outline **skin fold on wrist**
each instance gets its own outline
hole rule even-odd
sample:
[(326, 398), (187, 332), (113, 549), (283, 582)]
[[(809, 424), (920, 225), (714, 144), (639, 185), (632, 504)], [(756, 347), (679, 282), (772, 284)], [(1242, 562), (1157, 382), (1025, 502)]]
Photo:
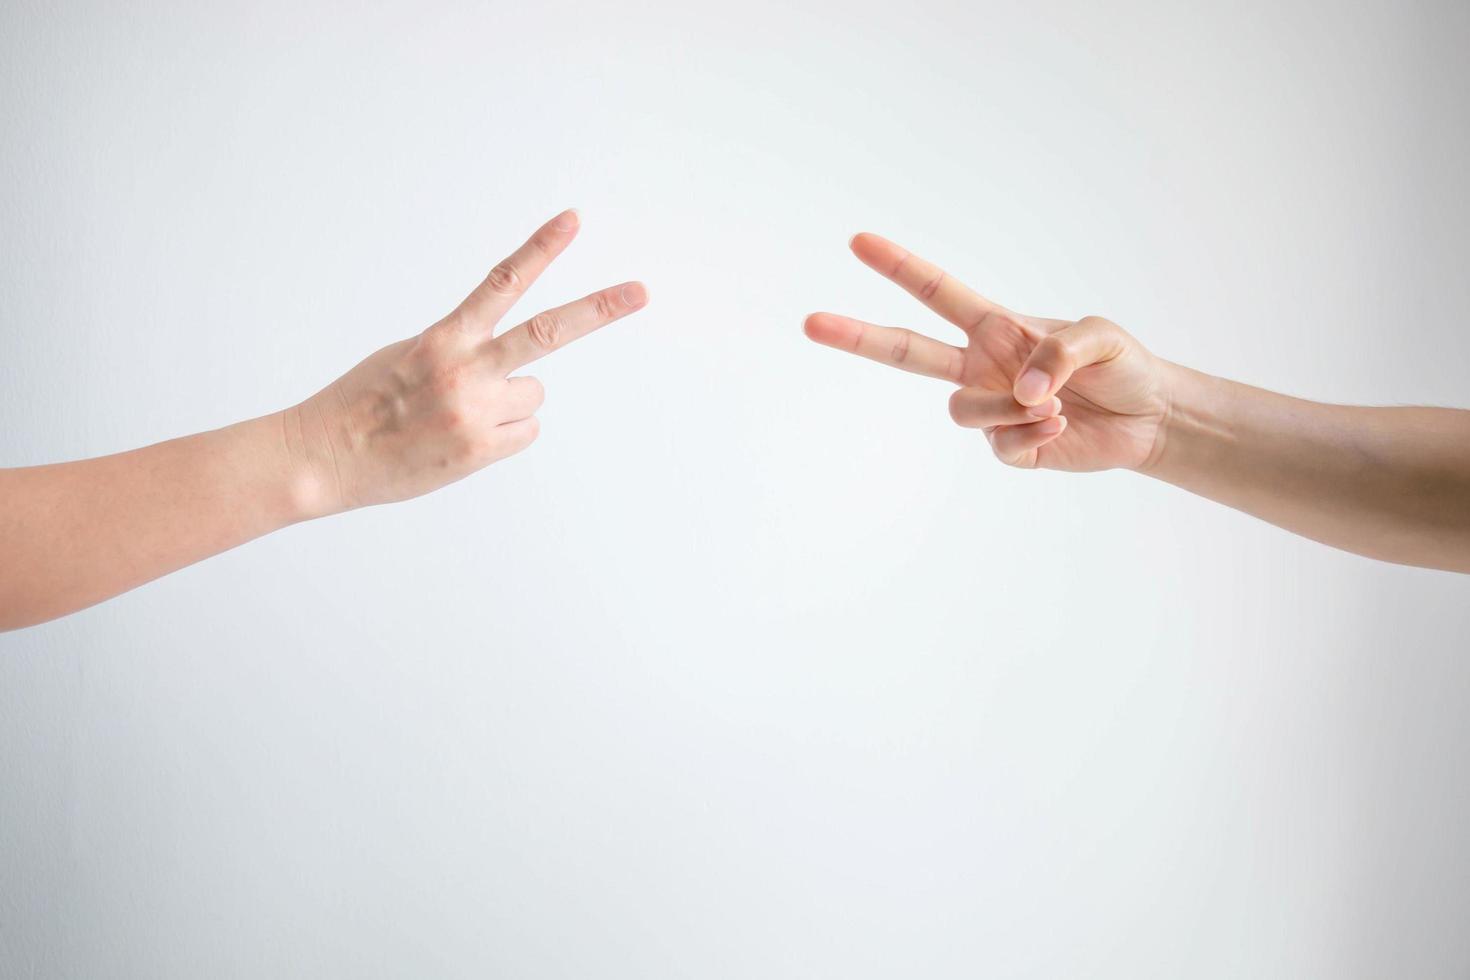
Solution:
[(1165, 408), (1155, 436), (1154, 443), (1145, 459), (1133, 470), (1139, 474), (1174, 483), (1169, 474), (1178, 469), (1178, 458), (1186, 453), (1188, 440), (1197, 436), (1195, 430), (1208, 430), (1205, 389), (1211, 378), (1171, 362), (1158, 358), (1158, 372), (1165, 403)]
[(325, 437), (320, 430), (321, 423), (308, 403), (302, 403), (277, 413), (273, 418), (276, 428), (277, 451), (281, 458), (278, 465), (282, 475), (282, 492), (287, 523), (296, 523), (333, 515), (351, 509), (343, 501), (331, 448), (322, 446)]

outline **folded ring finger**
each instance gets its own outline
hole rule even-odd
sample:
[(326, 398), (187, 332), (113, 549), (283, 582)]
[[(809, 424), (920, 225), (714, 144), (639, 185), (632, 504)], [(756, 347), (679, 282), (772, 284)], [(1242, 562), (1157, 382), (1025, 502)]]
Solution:
[(996, 428), (989, 436), (992, 449), (997, 458), (1008, 465), (1028, 468), (1036, 466), (1037, 450), (1060, 435), (1065, 430), (1067, 422), (1065, 415), (1021, 425), (1007, 425)]
[(955, 422), (964, 427), (988, 429), (998, 425), (1026, 424), (1057, 415), (1061, 409), (1061, 401), (1056, 396), (1038, 406), (1028, 407), (1017, 402), (1009, 391), (998, 392), (975, 387), (965, 387), (955, 391), (949, 401), (950, 414)]

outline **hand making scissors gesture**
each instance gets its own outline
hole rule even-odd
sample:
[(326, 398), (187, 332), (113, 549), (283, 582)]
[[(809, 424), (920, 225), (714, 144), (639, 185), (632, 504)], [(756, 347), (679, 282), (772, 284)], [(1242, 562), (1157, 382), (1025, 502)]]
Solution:
[(568, 304), (543, 311), (496, 335), (497, 327), (528, 288), (574, 238), (580, 225), (577, 212), (568, 210), (542, 226), (520, 248), (492, 269), (481, 284), (451, 313), (421, 333), (376, 352), (295, 410), (302, 453), (319, 492), (322, 513), (403, 499), (426, 493), (526, 448), (540, 429), (534, 414), (543, 402), (544, 388), (535, 378), (510, 376), (537, 359), (643, 307), (647, 293), (638, 281), (607, 287)]
[(960, 385), (950, 399), (950, 414), (959, 425), (984, 429), (996, 456), (1008, 465), (1080, 471), (1143, 466), (1153, 448), (1168, 405), (1159, 378), (1163, 363), (1112, 322), (1094, 317), (1071, 321), (1019, 315), (981, 296), (938, 267), (879, 236), (866, 233), (855, 236), (849, 246), (862, 262), (902, 287), (966, 335), (965, 346), (955, 346), (906, 328), (878, 326), (831, 313), (812, 314), (805, 323), (806, 334), (817, 342), (912, 372)]
[(249, 421), (115, 455), (50, 465), (0, 469), (0, 630), (27, 625), (75, 611), (283, 526), (349, 509), (422, 495), (526, 448), (537, 436), (544, 391), (537, 379), (513, 375), (532, 361), (644, 306), (648, 296), (640, 282), (623, 283), (541, 312), (497, 334), (496, 330), (525, 291), (574, 238), (580, 226), (577, 212), (567, 210), (544, 225), (503, 262), (452, 312), (425, 330), (381, 349), (300, 405)]

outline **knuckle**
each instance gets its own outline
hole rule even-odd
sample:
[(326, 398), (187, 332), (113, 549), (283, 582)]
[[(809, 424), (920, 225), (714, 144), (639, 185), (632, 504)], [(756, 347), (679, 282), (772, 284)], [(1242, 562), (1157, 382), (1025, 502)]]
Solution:
[(948, 398), (948, 410), (951, 418), (956, 424), (965, 425), (968, 414), (966, 407), (966, 398), (963, 389), (958, 389)]
[(543, 312), (535, 315), (528, 322), (527, 327), (530, 337), (537, 346), (548, 349), (555, 347), (561, 336), (563, 329), (561, 318), (553, 312)]
[(540, 407), (545, 401), (545, 390), (544, 385), (537, 379), (532, 377), (526, 379), (526, 385), (528, 392), (528, 398), (533, 407), (532, 411)]
[(908, 360), (912, 341), (912, 333), (906, 330), (902, 330), (898, 333), (890, 353), (890, 359), (893, 364), (901, 364)]
[(1066, 360), (1070, 355), (1070, 347), (1069, 338), (1060, 333), (1049, 335), (1041, 340), (1037, 345), (1034, 357), (1047, 363), (1054, 363)]
[(469, 418), (463, 407), (456, 404), (445, 407), (440, 413), (440, 421), (445, 429), (452, 432), (458, 432), (463, 430), (468, 426)]
[(609, 295), (605, 292), (596, 294), (593, 298), (592, 302), (596, 315), (601, 319), (609, 319), (613, 317), (615, 313), (614, 305)]
[(921, 300), (926, 301), (930, 300), (937, 293), (944, 281), (946, 274), (942, 271), (937, 274), (922, 284), (918, 292), (918, 296)]
[(453, 396), (467, 384), (466, 368), (458, 363), (437, 368), (429, 379), (430, 389), (439, 397)]
[(950, 353), (945, 370), (945, 378), (957, 384), (963, 382), (965, 371), (965, 352), (955, 349)]
[(1011, 467), (1018, 467), (1020, 463), (1020, 455), (1016, 451), (1014, 435), (1012, 430), (1006, 426), (998, 426), (988, 433), (988, 437), (993, 454), (1001, 463)]
[(521, 278), (517, 270), (511, 262), (507, 261), (497, 265), (491, 270), (486, 279), (486, 284), (492, 291), (504, 295), (509, 295), (518, 292), (520, 288)]
[(1104, 340), (1101, 345), (1116, 350), (1126, 344), (1129, 338), (1125, 330), (1113, 321), (1097, 316), (1087, 316), (1078, 321), (1077, 328)]

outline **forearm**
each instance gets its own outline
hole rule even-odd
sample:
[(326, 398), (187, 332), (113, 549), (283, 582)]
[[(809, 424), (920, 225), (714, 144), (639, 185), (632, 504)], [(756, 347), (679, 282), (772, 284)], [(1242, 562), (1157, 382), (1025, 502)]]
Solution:
[(111, 456), (0, 472), (0, 629), (20, 628), (72, 612), (311, 515), (316, 492), (296, 463), (301, 439), (293, 410)]
[(1369, 408), (1329, 405), (1292, 398), (1170, 365), (1170, 407), (1158, 443), (1142, 472), (1325, 543), (1377, 559), (1470, 572), (1470, 412), (1435, 408)]

